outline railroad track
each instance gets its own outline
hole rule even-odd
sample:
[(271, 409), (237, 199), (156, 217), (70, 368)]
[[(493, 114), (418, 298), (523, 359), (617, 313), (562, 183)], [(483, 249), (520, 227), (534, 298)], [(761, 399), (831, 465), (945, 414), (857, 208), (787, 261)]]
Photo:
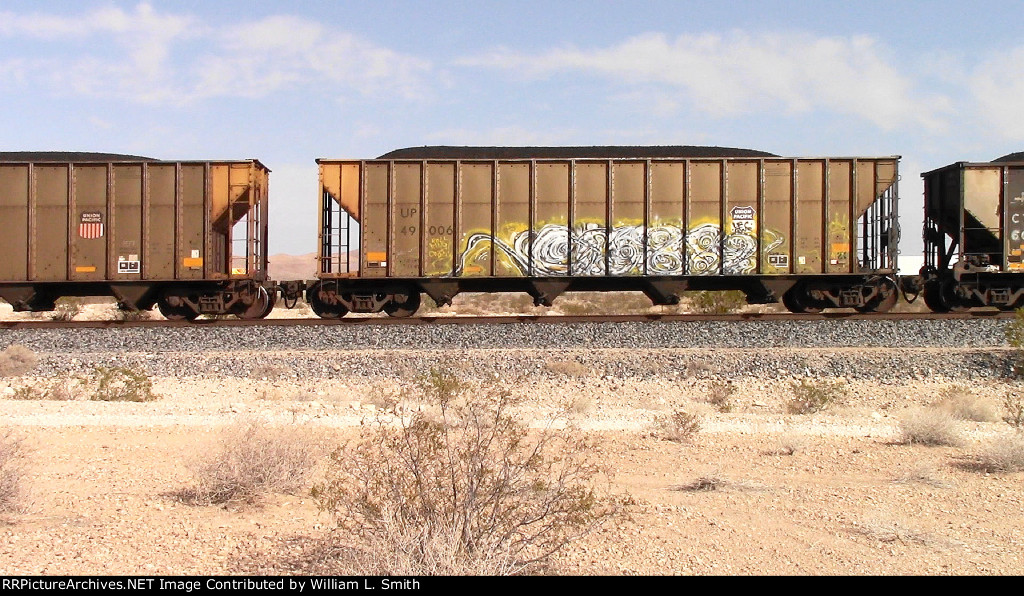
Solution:
[(106, 328), (137, 327), (238, 327), (261, 326), (304, 326), (308, 327), (342, 325), (382, 326), (387, 325), (455, 325), (536, 323), (557, 324), (642, 322), (751, 321), (777, 321), (870, 320), (875, 321), (985, 319), (1011, 319), (1016, 316), (1014, 311), (977, 310), (965, 312), (943, 313), (878, 313), (832, 312), (816, 314), (770, 313), (692, 314), (633, 314), (611, 315), (532, 315), (470, 316), (424, 316), (404, 318), (395, 318), (383, 316), (347, 316), (339, 319), (293, 318), (246, 320), (233, 318), (215, 319), (200, 319), (192, 322), (157, 319), (129, 321), (101, 320), (63, 321), (39, 320), (0, 321), (0, 329)]

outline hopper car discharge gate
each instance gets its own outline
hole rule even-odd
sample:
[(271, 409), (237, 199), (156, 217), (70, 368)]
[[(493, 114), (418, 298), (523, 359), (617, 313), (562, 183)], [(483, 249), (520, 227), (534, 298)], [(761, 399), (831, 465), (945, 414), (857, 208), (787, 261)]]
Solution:
[(32, 160), (0, 160), (0, 251), (9, 257), (0, 262), (0, 296), (20, 311), (52, 310), (59, 296), (114, 296), (124, 310), (149, 310), (155, 305), (169, 319), (193, 319), (202, 314), (261, 318), (271, 311), (278, 291), (266, 274), (267, 211), (269, 170), (256, 160), (232, 162), (166, 162), (141, 158), (63, 161), (43, 153)]
[(320, 217), (318, 278), (306, 290), (307, 300), (320, 317), (335, 318), (350, 312), (385, 312), (395, 317), (414, 314), (424, 293), (438, 304), (448, 304), (459, 292), (526, 292), (539, 304), (549, 305), (562, 293), (572, 291), (642, 291), (656, 304), (677, 304), (685, 290), (741, 290), (750, 303), (782, 302), (793, 312), (816, 312), (826, 308), (852, 307), (865, 312), (890, 310), (899, 296), (895, 274), (899, 233), (897, 203), (898, 158), (779, 158), (775, 157), (547, 159), (486, 159), (479, 156), (469, 159), (320, 160)]

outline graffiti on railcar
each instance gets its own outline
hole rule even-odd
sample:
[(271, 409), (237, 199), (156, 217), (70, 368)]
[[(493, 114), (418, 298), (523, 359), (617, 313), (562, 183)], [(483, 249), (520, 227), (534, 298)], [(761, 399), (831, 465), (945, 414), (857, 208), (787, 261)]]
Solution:
[[(571, 228), (563, 224), (548, 224), (540, 226), (533, 235), (525, 229), (512, 235), (511, 241), (493, 238), (494, 259), (506, 262), (506, 267), (523, 275), (546, 276), (581, 275), (626, 275), (635, 274), (660, 275), (739, 275), (755, 273), (757, 266), (757, 246), (756, 227), (751, 219), (738, 219), (734, 215), (730, 223), (732, 232), (722, 239), (720, 226), (713, 223), (700, 223), (690, 228), (685, 235), (681, 227), (674, 225), (647, 227), (640, 225), (621, 225), (609, 229), (596, 223), (581, 224)], [(476, 261), (486, 258), (488, 245), (493, 242), (489, 233), (475, 233), (469, 235), (460, 258), (456, 276), (473, 267)], [(764, 230), (765, 252), (773, 250), (784, 242), (784, 237), (770, 230)], [(534, 268), (530, 272), (531, 255)]]

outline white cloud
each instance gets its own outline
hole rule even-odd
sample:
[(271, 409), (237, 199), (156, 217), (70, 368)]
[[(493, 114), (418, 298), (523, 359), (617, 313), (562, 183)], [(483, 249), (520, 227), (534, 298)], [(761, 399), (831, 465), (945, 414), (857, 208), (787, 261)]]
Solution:
[(672, 108), (672, 102), (682, 98), (695, 109), (717, 117), (725, 117), (782, 110), (790, 114), (822, 109), (857, 116), (887, 131), (906, 125), (941, 131), (952, 103), (947, 97), (916, 91), (913, 80), (892, 67), (893, 58), (872, 37), (817, 37), (802, 33), (775, 33), (753, 34), (738, 31), (727, 34), (682, 35), (674, 39), (655, 33), (634, 37), (612, 46), (594, 49), (560, 48), (534, 56), (501, 49), (482, 57), (463, 59), (459, 64), (508, 70), (525, 77), (552, 78), (565, 71), (592, 74), (611, 80), (616, 88), (638, 89), (654, 98), (656, 109)]
[(971, 113), (980, 114), (989, 127), (1000, 136), (1010, 139), (1024, 140), (1024, 60), (1024, 46), (1009, 50), (992, 54), (973, 69), (969, 79), (970, 83), (969, 89), (976, 106), (972, 107)]
[(21, 15), (9, 12), (0, 12), (0, 38), (28, 39), (56, 53), (80, 50), (77, 55), (40, 58), (32, 71), (20, 68), (16, 58), (0, 62), (0, 84), (16, 76), (46, 87), (51, 93), (118, 99), (147, 104), (182, 104), (214, 97), (264, 97), (278, 91), (329, 84), (334, 93), (383, 94), (416, 97), (426, 85), (424, 74), (432, 68), (429, 62), (383, 48), (345, 32), (334, 31), (314, 21), (296, 17), (274, 16), (254, 21), (211, 26), (190, 15), (159, 12), (146, 2), (129, 11), (110, 8), (70, 17), (42, 14)]

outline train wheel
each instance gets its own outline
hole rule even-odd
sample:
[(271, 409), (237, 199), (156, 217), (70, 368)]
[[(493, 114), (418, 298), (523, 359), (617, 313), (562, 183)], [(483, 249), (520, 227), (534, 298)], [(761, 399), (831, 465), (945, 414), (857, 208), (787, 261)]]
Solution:
[(320, 299), (321, 281), (307, 289), (306, 297), (307, 302), (315, 313), (320, 317), (326, 319), (336, 319), (345, 316), (349, 311), (343, 304), (339, 303), (331, 304)]
[(412, 289), (409, 293), (407, 301), (399, 304), (393, 301), (388, 302), (384, 307), (384, 310), (389, 316), (399, 318), (412, 316), (418, 309), (421, 303), (420, 293)]
[(257, 299), (251, 305), (243, 311), (237, 314), (238, 318), (249, 320), (265, 318), (273, 307), (270, 296), (265, 288), (259, 286)]
[(948, 310), (952, 312), (963, 312), (967, 311), (969, 307), (963, 304), (960, 298), (956, 293), (957, 282), (952, 278), (948, 278), (941, 282), (939, 295)]
[(810, 299), (806, 294), (804, 288), (800, 285), (795, 285), (783, 295), (783, 304), (791, 313), (820, 313), (822, 308), (810, 305)]
[(157, 302), (158, 309), (165, 318), (172, 321), (183, 320), (194, 321), (200, 314), (187, 305), (175, 306), (170, 306), (164, 297)]
[(855, 308), (860, 312), (878, 312), (882, 313), (890, 311), (898, 302), (899, 294), (896, 284), (889, 279), (885, 279), (882, 283), (878, 294), (865, 304), (864, 306)]
[(937, 280), (932, 280), (924, 284), (923, 297), (926, 305), (932, 312), (941, 313), (949, 312), (949, 308), (942, 299), (941, 294), (941, 286)]
[(275, 307), (278, 297), (276, 289), (275, 291), (268, 293), (268, 302), (265, 311), (261, 314), (259, 318), (266, 318), (272, 312)]

